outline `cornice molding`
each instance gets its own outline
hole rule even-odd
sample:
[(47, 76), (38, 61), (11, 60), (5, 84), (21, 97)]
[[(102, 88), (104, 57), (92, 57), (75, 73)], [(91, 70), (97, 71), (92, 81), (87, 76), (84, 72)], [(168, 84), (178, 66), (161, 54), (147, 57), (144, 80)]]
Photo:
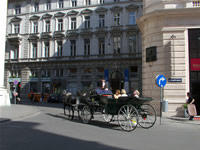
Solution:
[(139, 6), (132, 4), (129, 5), (124, 8), (127, 8), (125, 9), (129, 11), (136, 10), (140, 7)]
[(40, 17), (35, 15), (33, 16), (31, 16), (29, 20), (39, 20)]
[(105, 13), (109, 10), (106, 8), (100, 7), (94, 10), (96, 11), (94, 12), (99, 13)]
[(69, 16), (76, 16), (79, 12), (73, 10), (69, 12), (66, 14)]
[(20, 22), (22, 19), (18, 17), (15, 16), (15, 17), (10, 20), (10, 22), (13, 22), (11, 23), (16, 22)]
[(51, 15), (46, 13), (46, 15), (45, 13), (42, 17), (42, 19), (49, 19), (53, 16)]
[(123, 10), (123, 7), (117, 6), (115, 6), (109, 9), (113, 12), (119, 12)]
[(83, 9), (85, 10), (81, 11), (81, 14), (91, 14), (93, 11), (89, 9)]
[(53, 16), (56, 17), (64, 17), (65, 15), (65, 13), (59, 12), (58, 12)]

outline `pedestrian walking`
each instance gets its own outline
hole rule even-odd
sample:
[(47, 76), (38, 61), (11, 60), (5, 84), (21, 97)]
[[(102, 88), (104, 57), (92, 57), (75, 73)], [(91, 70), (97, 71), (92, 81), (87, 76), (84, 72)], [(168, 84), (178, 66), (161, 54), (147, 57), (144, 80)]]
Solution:
[[(188, 108), (189, 107), (191, 106), (188, 106), (194, 103), (195, 101), (192, 97), (190, 93), (191, 92), (187, 92), (187, 96), (188, 98), (186, 102), (187, 104), (187, 114), (188, 113), (190, 117), (189, 116), (189, 120), (193, 120), (194, 117), (195, 116), (191, 115), (190, 110), (188, 110), (189, 109), (193, 109), (193, 111), (197, 111), (196, 110), (196, 109), (195, 106), (191, 105), (194, 107), (192, 108)], [(194, 109), (195, 109), (195, 110), (194, 110)]]

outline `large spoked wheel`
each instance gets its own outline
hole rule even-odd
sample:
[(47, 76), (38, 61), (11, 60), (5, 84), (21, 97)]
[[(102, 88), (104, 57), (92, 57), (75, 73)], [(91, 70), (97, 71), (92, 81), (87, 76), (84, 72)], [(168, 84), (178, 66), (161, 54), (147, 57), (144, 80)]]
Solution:
[(146, 129), (150, 128), (155, 124), (157, 116), (156, 118), (156, 112), (154, 108), (149, 104), (143, 104), (138, 111), (139, 115), (139, 122), (138, 122), (141, 127)]
[(73, 118), (72, 117), (72, 110), (70, 105), (66, 105), (64, 109), (64, 113), (67, 117), (69, 119)]
[(90, 121), (92, 116), (89, 108), (86, 104), (85, 106), (83, 106), (81, 113), (81, 117), (82, 121), (86, 124), (90, 122), (88, 121)]
[(103, 117), (104, 121), (109, 123), (110, 122), (112, 121), (114, 116), (112, 115), (107, 114), (104, 108), (103, 113)]
[(118, 122), (121, 128), (126, 131), (134, 131), (132, 130), (136, 129), (138, 122), (138, 112), (136, 108), (132, 105), (125, 105), (121, 107), (118, 112)]

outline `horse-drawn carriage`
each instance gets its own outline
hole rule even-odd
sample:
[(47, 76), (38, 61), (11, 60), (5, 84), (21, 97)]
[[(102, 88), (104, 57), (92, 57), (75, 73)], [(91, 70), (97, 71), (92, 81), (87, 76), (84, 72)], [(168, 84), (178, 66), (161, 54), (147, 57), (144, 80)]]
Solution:
[(119, 97), (119, 99), (114, 99), (113, 96), (112, 92), (108, 90), (95, 89), (91, 91), (90, 90), (90, 94), (86, 96), (87, 95), (81, 95), (79, 96), (79, 100), (78, 104), (75, 100), (70, 100), (70, 96), (67, 97), (69, 101), (65, 100), (64, 101), (64, 111), (66, 115), (66, 106), (68, 106), (68, 117), (73, 118), (74, 114), (74, 110), (77, 109), (79, 118), (85, 123), (89, 123), (91, 119), (93, 119), (96, 112), (99, 112), (103, 114), (103, 117), (106, 122), (110, 122), (116, 120), (118, 121), (118, 123), (123, 130), (127, 131), (131, 131), (135, 129), (136, 129), (137, 125), (139, 125), (144, 128), (149, 128), (153, 126), (155, 124), (156, 120), (156, 112), (154, 108), (148, 103), (153, 99), (151, 98), (147, 98), (125, 97)]

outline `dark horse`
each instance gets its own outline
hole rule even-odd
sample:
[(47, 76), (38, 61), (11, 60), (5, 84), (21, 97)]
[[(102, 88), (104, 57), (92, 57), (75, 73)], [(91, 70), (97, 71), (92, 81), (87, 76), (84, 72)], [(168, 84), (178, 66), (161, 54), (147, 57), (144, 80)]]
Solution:
[(64, 107), (63, 106), (64, 110), (64, 114), (67, 115), (66, 112), (66, 107), (68, 107), (68, 115), (69, 119), (73, 119), (74, 115), (74, 111), (76, 103), (76, 100), (72, 94), (67, 92), (65, 89), (62, 94), (63, 105)]

